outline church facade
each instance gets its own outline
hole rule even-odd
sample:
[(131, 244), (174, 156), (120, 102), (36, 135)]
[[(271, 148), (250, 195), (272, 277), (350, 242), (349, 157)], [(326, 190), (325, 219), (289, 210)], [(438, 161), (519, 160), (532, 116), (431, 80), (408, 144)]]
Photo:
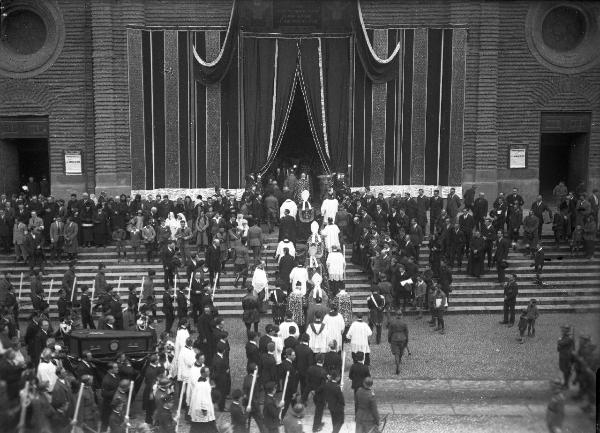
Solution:
[(265, 174), (272, 170), (287, 126), (290, 107), (296, 91), (302, 93), (322, 172), (346, 172), (352, 186), (387, 192), (476, 185), (489, 196), (517, 187), (529, 200), (540, 192), (548, 194), (560, 179), (573, 189), (582, 182), (590, 189), (600, 186), (600, 7), (596, 2), (479, 1), (457, 0), (438, 1), (250, 0), (225, 1), (215, 0), (105, 0), (14, 0), (2, 2), (0, 36), (0, 191), (16, 191), (27, 177), (47, 175), (54, 195), (63, 197), (72, 192), (121, 193), (243, 188), (247, 175)]

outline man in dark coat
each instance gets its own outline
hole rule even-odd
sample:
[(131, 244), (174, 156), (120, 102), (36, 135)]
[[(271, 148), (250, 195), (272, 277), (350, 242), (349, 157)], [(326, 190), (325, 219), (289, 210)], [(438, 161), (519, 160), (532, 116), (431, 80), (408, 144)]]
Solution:
[(295, 349), (296, 365), (299, 377), (299, 381), (302, 398), (302, 402), (305, 403), (308, 395), (307, 381), (308, 371), (309, 367), (313, 364), (314, 356), (312, 349), (309, 346), (309, 336), (306, 334), (302, 334), (299, 339), (299, 344), (297, 344)]
[(247, 290), (247, 294), (242, 299), (242, 307), (243, 311), (242, 318), (246, 328), (248, 337), (249, 337), (251, 325), (254, 327), (254, 332), (258, 333), (258, 324), (260, 319), (259, 304), (258, 298), (253, 292), (253, 288), (248, 286)]
[(395, 358), (396, 372), (397, 376), (399, 373), (400, 365), (405, 348), (407, 347), (409, 334), (407, 325), (402, 319), (402, 314), (401, 310), (398, 310), (396, 316), (388, 326), (388, 342), (390, 345), (391, 351)]
[(267, 393), (266, 386), (269, 382), (278, 383), (279, 377), (278, 378), (277, 366), (276, 361), (274, 356), (275, 352), (275, 344), (271, 341), (267, 346), (268, 353), (261, 355), (261, 362), (259, 366), (259, 377)]
[(323, 391), (324, 399), (330, 411), (332, 423), (332, 433), (339, 433), (344, 422), (344, 416), (345, 400), (340, 386), (339, 379), (340, 375), (336, 370), (330, 373), (329, 379), (324, 386)]
[(505, 284), (504, 289), (503, 321), (499, 322), (502, 324), (509, 324), (509, 328), (514, 325), (515, 317), (515, 311), (516, 301), (518, 294), (518, 289), (517, 278), (516, 274), (512, 274), (510, 280)]
[(164, 284), (166, 288), (168, 286), (173, 287), (174, 281), (174, 276), (178, 266), (177, 261), (175, 247), (175, 243), (171, 241), (162, 253), (162, 260), (164, 275)]
[(285, 382), (286, 376), (288, 376), (288, 381), (286, 391), (283, 397), (284, 401), (284, 405), (282, 409), (281, 418), (284, 418), (298, 388), (298, 373), (294, 362), (295, 358), (295, 351), (289, 348), (285, 350), (285, 357), (279, 366), (280, 368), (280, 380), (283, 385)]
[(370, 377), (366, 377), (361, 388), (355, 393), (356, 407), (355, 413), (357, 432), (367, 432), (371, 431), (379, 425), (379, 415), (374, 393), (371, 389), (373, 384), (373, 379)]
[(443, 198), (439, 196), (439, 190), (435, 189), (432, 196), (429, 200), (430, 220), (430, 232), (429, 230), (430, 236), (435, 230), (435, 224), (441, 215), (443, 207)]
[(325, 405), (326, 402), (324, 396), (324, 387), (327, 380), (327, 372), (323, 366), (324, 362), (324, 356), (321, 352), (316, 355), (316, 364), (310, 366), (307, 372), (307, 389), (309, 393), (314, 391), (313, 400), (315, 406), (315, 410), (313, 424), (313, 432), (319, 431), (323, 428), (322, 418)]
[(40, 328), (37, 333), (33, 341), (33, 349), (30, 353), (30, 357), (33, 365), (38, 365), (40, 356), (43, 350), (46, 346), (47, 341), (50, 336), (49, 331), (50, 325), (48, 320), (45, 319), (40, 321)]
[(81, 288), (82, 293), (80, 298), (81, 312), (81, 320), (83, 329), (89, 328), (90, 329), (96, 329), (92, 318), (91, 309), (91, 301), (89, 295), (89, 288), (84, 284)]
[(165, 332), (170, 333), (174, 322), (175, 316), (175, 311), (173, 303), (174, 299), (173, 298), (172, 291), (170, 288), (166, 288), (163, 292), (162, 303), (162, 310), (165, 317)]
[(61, 367), (57, 367), (56, 370), (57, 380), (54, 385), (52, 392), (52, 405), (56, 410), (66, 404), (67, 404), (66, 413), (69, 417), (73, 416), (75, 408), (75, 402), (72, 390), (71, 391), (70, 383), (66, 380), (67, 373), (65, 369)]
[(265, 433), (279, 433), (280, 419), (280, 403), (275, 401), (275, 394), (276, 386), (275, 382), (267, 382), (265, 385), (265, 394), (263, 412), (263, 416), (265, 429)]
[[(219, 239), (214, 239), (211, 245), (207, 248), (205, 265), (208, 267), (209, 273), (209, 279), (211, 287), (214, 285), (214, 280), (216, 276), (221, 270), (221, 247)], [(219, 283), (217, 280), (217, 286)]]
[(289, 294), (291, 290), (289, 277), (292, 270), (295, 266), (295, 258), (289, 254), (289, 248), (283, 248), (284, 254), (280, 258), (278, 267), (279, 271), (279, 277), (281, 288)]
[(252, 364), (256, 365), (256, 366), (260, 365), (261, 359), (261, 355), (259, 350), (257, 341), (258, 339), (258, 333), (254, 331), (248, 331), (248, 341), (245, 346), (245, 350), (247, 361), (247, 369), (249, 369)]
[(351, 367), (349, 371), (349, 378), (352, 382), (351, 387), (355, 394), (362, 385), (363, 385), (364, 379), (370, 376), (370, 372), (368, 367), (364, 363), (365, 354), (360, 351), (355, 353), (355, 361)]
[(101, 412), (102, 430), (105, 430), (108, 425), (109, 418), (112, 410), (111, 403), (116, 392), (119, 386), (120, 379), (119, 378), (119, 369), (118, 364), (113, 362), (108, 364), (108, 373), (104, 376), (101, 387), (101, 391), (102, 403)]
[(159, 376), (164, 372), (164, 368), (158, 363), (158, 355), (154, 354), (149, 357), (149, 364), (146, 368), (144, 378), (144, 388), (142, 396), (143, 408), (145, 411), (145, 422), (150, 425), (153, 425), (153, 418), (156, 407), (156, 403), (153, 397), (153, 388)]
[(466, 242), (466, 237), (464, 232), (460, 228), (459, 224), (457, 222), (449, 234), (449, 245), (450, 249), (449, 260), (449, 264), (452, 268), (456, 262), (459, 269), (461, 268), (462, 264), (462, 260), (464, 255), (464, 251)]
[(488, 202), (483, 192), (479, 192), (479, 197), (475, 199), (473, 206), (473, 216), (476, 228), (480, 230), (483, 224), (484, 219), (488, 214)]
[(215, 382), (215, 387), (219, 392), (218, 408), (222, 413), (225, 408), (225, 400), (231, 389), (231, 379), (229, 363), (225, 356), (226, 345), (220, 342), (216, 346), (216, 353), (213, 359), (211, 369), (211, 379)]
[(293, 243), (295, 243), (297, 238), (296, 231), (296, 221), (294, 217), (290, 215), (289, 209), (284, 209), (284, 216), (281, 218), (279, 231), (278, 242), (280, 242), (286, 238), (290, 240)]
[(503, 283), (505, 280), (505, 270), (508, 265), (506, 260), (507, 260), (511, 244), (510, 240), (507, 235), (500, 230), (497, 234), (498, 241), (494, 259), (497, 268), (498, 282)]

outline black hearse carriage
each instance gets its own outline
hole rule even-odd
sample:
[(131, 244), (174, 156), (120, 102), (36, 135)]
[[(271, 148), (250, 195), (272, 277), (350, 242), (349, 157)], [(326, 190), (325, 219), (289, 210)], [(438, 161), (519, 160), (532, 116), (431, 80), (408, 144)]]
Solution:
[(103, 378), (107, 371), (108, 364), (117, 361), (120, 354), (125, 353), (131, 364), (131, 370), (122, 372), (127, 378), (134, 380), (136, 392), (142, 382), (145, 368), (150, 354), (154, 353), (154, 347), (152, 347), (153, 335), (150, 331), (90, 330), (77, 330), (70, 333), (69, 344), (69, 353), (66, 357), (64, 367), (77, 377), (77, 370), (86, 351), (91, 352), (95, 369), (95, 381), (97, 385), (101, 384)]

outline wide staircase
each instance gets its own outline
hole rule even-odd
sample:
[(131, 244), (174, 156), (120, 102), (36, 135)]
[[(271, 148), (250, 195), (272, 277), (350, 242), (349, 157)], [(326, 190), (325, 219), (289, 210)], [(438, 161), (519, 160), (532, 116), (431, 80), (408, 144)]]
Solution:
[[(531, 260), (520, 251), (511, 251), (508, 261), (510, 265), (507, 274), (516, 273), (519, 278), (519, 294), (517, 307), (525, 306), (530, 298), (536, 298), (540, 310), (558, 312), (587, 312), (600, 310), (600, 257), (589, 260), (582, 257), (582, 252), (572, 257), (567, 245), (556, 248), (550, 235), (543, 235), (543, 242), (547, 259), (541, 284), (536, 283)], [(127, 297), (127, 287), (131, 284), (140, 285), (142, 277), (152, 268), (156, 273), (155, 284), (159, 310), (159, 316), (163, 289), (163, 276), (162, 267), (158, 259), (151, 263), (130, 260), (118, 262), (114, 246), (103, 248), (82, 248), (77, 261), (76, 271), (78, 284), (86, 284), (91, 288), (99, 263), (105, 262), (107, 282), (117, 289), (120, 280), (119, 294), (125, 304)], [(498, 283), (495, 269), (488, 270), (480, 279), (465, 275), (466, 259), (461, 270), (454, 270), (454, 280), (448, 313), (488, 313), (502, 311), (503, 293), (502, 285)], [(220, 285), (215, 294), (215, 303), (221, 314), (227, 316), (241, 316), (241, 300), (245, 293), (244, 289), (233, 287), (235, 277), (232, 264), (228, 263)], [(349, 245), (346, 251), (347, 267), (346, 288), (353, 298), (354, 311), (366, 312), (366, 300), (370, 292), (370, 285), (367, 276), (355, 265), (350, 262), (351, 250)], [(8, 269), (12, 272), (11, 281), (19, 294), (21, 272), (23, 273), (21, 317), (26, 317), (32, 310), (28, 274), (29, 268), (22, 264), (15, 264), (13, 256), (1, 255), (0, 260), (0, 269)], [(51, 317), (57, 317), (56, 299), (63, 275), (67, 268), (66, 263), (46, 266), (47, 275), (42, 276), (46, 297), (53, 279), (53, 290), (49, 301)], [(266, 235), (268, 264), (267, 268), (271, 282), (277, 265), (273, 257), (277, 243), (277, 234)], [(428, 249), (425, 244), (420, 251), (420, 265), (424, 265), (428, 259)], [(180, 272), (179, 282), (185, 282), (185, 272)]]

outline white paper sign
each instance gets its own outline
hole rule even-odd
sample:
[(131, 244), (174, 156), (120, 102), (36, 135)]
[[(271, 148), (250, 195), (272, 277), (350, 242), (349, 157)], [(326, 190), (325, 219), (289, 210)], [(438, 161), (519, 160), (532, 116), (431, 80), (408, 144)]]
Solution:
[(509, 168), (526, 168), (526, 148), (522, 147), (518, 148), (511, 148), (510, 151)]
[(81, 152), (65, 152), (65, 175), (82, 175), (82, 161)]

